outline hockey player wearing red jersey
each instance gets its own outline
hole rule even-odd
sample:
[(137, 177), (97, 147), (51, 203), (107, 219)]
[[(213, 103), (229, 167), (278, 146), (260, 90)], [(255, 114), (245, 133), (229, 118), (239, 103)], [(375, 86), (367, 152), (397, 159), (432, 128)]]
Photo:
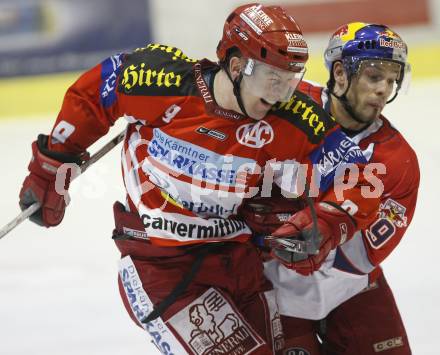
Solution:
[[(379, 206), (377, 197), (366, 200), (362, 196), (362, 188), (369, 184), (367, 174), (362, 170), (366, 160), (359, 148), (353, 144), (323, 109), (304, 94), (297, 93), (295, 97), (300, 106), (292, 107), (292, 94), (302, 78), (308, 54), (307, 46), (295, 21), (281, 7), (250, 4), (235, 9), (225, 22), (223, 36), (217, 48), (219, 63), (188, 58), (177, 48), (159, 44), (150, 44), (131, 53), (114, 55), (81, 76), (68, 90), (50, 136), (41, 135), (32, 145), (33, 156), (20, 195), (20, 205), (24, 208), (38, 200), (43, 208), (31, 218), (43, 226), (55, 226), (63, 220), (66, 202), (55, 190), (57, 168), (66, 162), (81, 162), (91, 144), (108, 132), (110, 126), (121, 116), (128, 121), (122, 153), (122, 169), (127, 196), (124, 204), (118, 202), (114, 204), (115, 224), (113, 238), (122, 255), (118, 281), (123, 303), (135, 323), (147, 331), (160, 351), (165, 354), (271, 354), (283, 347), (283, 336), (274, 291), (264, 276), (263, 267), (257, 251), (250, 241), (251, 231), (244, 222), (235, 217), (244, 197), (259, 187), (267, 161), (277, 164), (272, 168), (274, 181), (281, 185), (284, 170), (295, 175), (300, 166), (319, 164), (323, 176), (317, 187), (327, 204), (316, 204), (314, 219), (310, 213), (303, 213), (297, 224), (298, 230), (311, 230), (313, 218), (325, 242), (335, 244), (352, 237), (355, 226), (364, 227), (373, 219)], [(358, 184), (344, 191), (343, 181), (334, 189), (340, 166), (351, 162), (361, 169)], [(296, 192), (301, 184), (289, 184), (289, 191)], [(351, 208), (348, 213), (340, 206), (349, 201)], [(339, 158), (328, 162), (326, 157), (337, 153)], [(346, 226), (343, 231), (331, 226), (340, 224)]]
[[(336, 247), (332, 246), (332, 250), (317, 268), (313, 267), (316, 256), (294, 263), (287, 268), (275, 259), (265, 264), (265, 273), (278, 291), (279, 303), (286, 340), (285, 354), (301, 353), (306, 354), (374, 354), (381, 351), (387, 354), (411, 354), (406, 332), (392, 293), (379, 265), (398, 245), (412, 219), (415, 208), (419, 183), (419, 169), (416, 155), (404, 138), (381, 113), (386, 104), (394, 100), (409, 74), (406, 43), (397, 34), (386, 26), (361, 23), (350, 23), (338, 29), (331, 38), (325, 53), (325, 62), (330, 74), (326, 88), (304, 81), (298, 86), (299, 90), (314, 98), (325, 110), (334, 116), (343, 129), (361, 148), (370, 163), (383, 163), (387, 172), (381, 176), (384, 187), (378, 214), (372, 223), (356, 232), (353, 238)], [(246, 219), (255, 231), (270, 233), (281, 223), (276, 217), (290, 211), (286, 201), (278, 199), (270, 201), (255, 200), (250, 203), (259, 208), (253, 216), (249, 207)], [(282, 236), (296, 231), (285, 227)], [(316, 337), (317, 332), (323, 343), (320, 347)], [(272, 236), (280, 236), (279, 230), (274, 232)], [(261, 210), (265, 205), (267, 212), (262, 214)], [(294, 210), (303, 206), (298, 202)]]

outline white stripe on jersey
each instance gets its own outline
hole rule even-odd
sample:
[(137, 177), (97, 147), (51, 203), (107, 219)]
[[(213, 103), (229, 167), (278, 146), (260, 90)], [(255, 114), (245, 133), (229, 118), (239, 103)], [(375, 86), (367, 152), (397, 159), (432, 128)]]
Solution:
[(141, 142), (141, 138), (139, 132), (133, 132), (128, 138), (128, 147), (129, 148), (125, 149), (126, 142), (124, 142), (124, 147), (121, 153), (121, 159), (123, 171), (123, 176), (126, 189), (131, 199), (136, 207), (140, 204), (142, 195), (143, 195), (142, 189), (142, 185), (140, 179), (138, 170), (140, 166), (135, 153), (136, 147), (137, 147), (136, 142)]
[(152, 209), (148, 208), (143, 204), (141, 204), (138, 211), (146, 231), (150, 237), (155, 237), (180, 241), (182, 242), (195, 241), (219, 241), (227, 239), (231, 239), (246, 234), (250, 236), (251, 232), (248, 226), (243, 222), (238, 220), (218, 218), (205, 218), (184, 215), (177, 213), (170, 213), (158, 208)]

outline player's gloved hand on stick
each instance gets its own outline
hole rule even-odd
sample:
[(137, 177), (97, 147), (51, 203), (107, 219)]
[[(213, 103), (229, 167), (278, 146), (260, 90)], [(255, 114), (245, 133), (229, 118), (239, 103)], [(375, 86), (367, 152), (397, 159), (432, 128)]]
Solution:
[(305, 207), (305, 201), (298, 199), (289, 199), (282, 196), (277, 197), (254, 197), (245, 201), (239, 210), (239, 215), (241, 219), (245, 221), (255, 235), (259, 235), (264, 236), (269, 235), (282, 225), (295, 213)]
[[(316, 223), (317, 229), (315, 232), (311, 208), (306, 208), (296, 213), (282, 226), (272, 233), (272, 251), (271, 255), (277, 259), (285, 266), (296, 271), (301, 274), (306, 276), (318, 270), (327, 257), (330, 251), (351, 238), (356, 230), (355, 223), (352, 217), (344, 210), (324, 202), (314, 203), (314, 208), (316, 215)], [(280, 248), (277, 247), (277, 239), (281, 237), (281, 241), (294, 239), (307, 242), (309, 253), (312, 249), (312, 254), (302, 254), (289, 251), (283, 248), (280, 242)]]
[(78, 166), (83, 162), (79, 156), (56, 152), (49, 151), (47, 147), (48, 141), (48, 136), (43, 135), (39, 135), (37, 140), (32, 143), (32, 158), (29, 164), (28, 169), (30, 173), (24, 180), (19, 196), (19, 203), (22, 210), (26, 209), (37, 201), (41, 204), (41, 208), (30, 217), (30, 220), (40, 225), (48, 227), (58, 225), (63, 219), (68, 198), (67, 190), (70, 184), (72, 177), (72, 169), (70, 169), (64, 174), (58, 175), (65, 180), (60, 183), (64, 183), (65, 194), (60, 194), (56, 191), (55, 186), (58, 168), (65, 163), (76, 163)]

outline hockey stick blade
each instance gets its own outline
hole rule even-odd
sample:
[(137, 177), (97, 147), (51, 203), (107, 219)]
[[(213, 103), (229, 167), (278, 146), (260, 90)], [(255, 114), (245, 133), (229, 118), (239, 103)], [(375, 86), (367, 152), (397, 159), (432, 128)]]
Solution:
[[(89, 167), (95, 163), (105, 155), (116, 146), (124, 139), (125, 135), (125, 130), (122, 131), (110, 141), (107, 143), (93, 155), (89, 159), (80, 166), (80, 174), (84, 173)], [(24, 210), (16, 217), (10, 222), (1, 229), (0, 230), (0, 239), (2, 238), (12, 230), (33, 214), (41, 207), (40, 202), (36, 202)], [(76, 177), (80, 175), (79, 173)]]

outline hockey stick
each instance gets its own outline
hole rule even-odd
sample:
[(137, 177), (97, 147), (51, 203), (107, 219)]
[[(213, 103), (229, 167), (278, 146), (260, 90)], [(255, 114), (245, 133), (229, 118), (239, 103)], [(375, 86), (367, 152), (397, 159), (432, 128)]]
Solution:
[[(80, 167), (80, 173), (76, 177), (80, 175), (86, 171), (89, 167), (95, 163), (122, 141), (125, 135), (125, 130), (124, 130), (106, 144), (86, 161)], [(33, 214), (40, 208), (40, 202), (36, 202), (23, 211), (15, 218), (0, 230), (0, 239), (4, 237), (8, 233)]]
[(285, 238), (275, 237), (270, 235), (264, 237), (267, 244), (268, 242), (270, 248), (299, 255), (316, 255), (319, 251), (319, 247), (321, 238), (318, 230), (316, 209), (315, 208), (312, 200), (309, 196), (310, 185), (306, 182), (305, 191), (306, 198), (307, 204), (311, 211), (312, 221), (313, 225), (311, 233), (303, 234), (304, 239), (300, 240), (293, 238)]
[(291, 238), (282, 238), (270, 236), (266, 236), (265, 239), (268, 243), (270, 248), (281, 250), (292, 253), (296, 254), (305, 255), (312, 255), (316, 254), (318, 250), (314, 244), (307, 240), (299, 240)]

